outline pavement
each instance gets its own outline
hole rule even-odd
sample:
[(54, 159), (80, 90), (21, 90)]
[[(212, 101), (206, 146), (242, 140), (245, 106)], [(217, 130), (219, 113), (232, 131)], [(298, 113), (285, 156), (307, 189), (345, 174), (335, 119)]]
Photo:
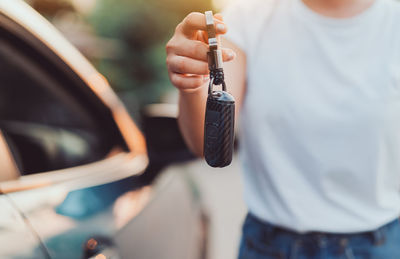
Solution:
[(247, 210), (243, 200), (243, 191), (241, 175), (240, 164), (237, 156), (234, 156), (232, 164), (228, 167), (215, 169), (208, 166), (204, 160), (197, 160), (189, 163), (185, 166), (187, 170), (196, 180), (202, 193), (202, 197), (205, 206), (208, 211), (210, 217), (211, 229), (208, 255), (208, 259), (236, 259), (238, 252), (241, 234), (241, 229)]

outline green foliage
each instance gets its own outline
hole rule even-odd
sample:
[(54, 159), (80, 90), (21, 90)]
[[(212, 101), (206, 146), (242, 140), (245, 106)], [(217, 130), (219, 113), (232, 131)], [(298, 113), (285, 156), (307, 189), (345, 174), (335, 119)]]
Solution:
[(96, 33), (101, 37), (117, 39), (120, 43), (119, 45), (121, 54), (112, 59), (103, 59), (98, 62), (97, 67), (110, 81), (115, 90), (120, 91), (134, 91), (140, 102), (140, 106), (147, 103), (156, 102), (162, 94), (171, 89), (165, 64), (165, 44), (172, 35), (176, 26), (189, 12), (196, 11), (202, 12), (211, 8), (211, 1), (197, 0), (198, 1), (170, 0), (98, 0), (95, 10), (88, 18), (88, 22), (94, 27)]

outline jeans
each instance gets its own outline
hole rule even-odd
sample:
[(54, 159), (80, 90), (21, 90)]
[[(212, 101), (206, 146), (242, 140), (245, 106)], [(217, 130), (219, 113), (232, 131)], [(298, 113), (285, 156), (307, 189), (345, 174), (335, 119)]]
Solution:
[(384, 226), (374, 231), (351, 234), (337, 234), (318, 232), (313, 232), (302, 234), (274, 226), (268, 223), (261, 221), (249, 213), (243, 226), (243, 234), (240, 247), (239, 255), (239, 259), (325, 259), (400, 259), (400, 225), (399, 220), (395, 220)]

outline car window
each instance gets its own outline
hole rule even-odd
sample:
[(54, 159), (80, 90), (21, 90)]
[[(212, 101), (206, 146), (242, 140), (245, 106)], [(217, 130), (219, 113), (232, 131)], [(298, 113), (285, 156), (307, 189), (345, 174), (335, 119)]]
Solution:
[(81, 165), (105, 158), (114, 150), (123, 148), (124, 143), (119, 133), (111, 130), (98, 119), (92, 113), (84, 104), (86, 100), (79, 99), (66, 90), (72, 87), (54, 74), (50, 64), (44, 65), (41, 55), (29, 55), (26, 49), (22, 48), (0, 33), (0, 129), (3, 133), (14, 156), (20, 171), (25, 174), (44, 172)]

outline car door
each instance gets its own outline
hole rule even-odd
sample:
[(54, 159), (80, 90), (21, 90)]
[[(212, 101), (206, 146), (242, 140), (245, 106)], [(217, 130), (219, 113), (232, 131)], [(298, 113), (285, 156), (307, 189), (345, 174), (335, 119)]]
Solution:
[[(63, 38), (25, 4), (21, 2), (11, 1), (3, 5), (4, 1), (0, 1), (1, 12), (0, 17), (0, 127), (5, 143), (9, 148), (10, 157), (15, 165), (13, 169), (2, 167), (3, 177), (0, 177), (0, 189), (2, 200), (2, 220), (11, 227), (1, 232), (7, 247), (22, 246), (26, 242), (26, 248), (20, 250), (25, 253), (22, 258), (46, 258), (38, 253), (43, 251), (53, 258), (82, 258), (106, 252), (115, 258), (119, 256), (114, 244), (113, 237), (117, 229), (116, 217), (113, 213), (112, 205), (123, 193), (137, 189), (136, 193), (141, 193), (140, 189), (144, 184), (135, 176), (142, 174), (147, 165), (147, 157), (145, 152), (144, 139), (107, 83), (73, 47), (67, 44)], [(9, 258), (17, 258), (21, 252), (1, 249)], [(26, 233), (11, 230), (26, 227)], [(6, 213), (13, 213), (21, 216), (13, 218)], [(19, 19), (28, 19), (29, 23), (20, 23)], [(36, 242), (31, 236), (33, 232), (37, 234)], [(100, 239), (102, 244), (93, 245), (93, 237), (98, 244)], [(63, 53), (56, 51), (59, 46)], [(22, 235), (19, 242), (17, 234)], [(92, 244), (85, 247), (86, 242)], [(3, 214), (3, 208), (8, 210)]]
[[(48, 258), (46, 251), (41, 245), (40, 240), (29, 225), (24, 218), (15, 207), (11, 200), (4, 194), (0, 193), (0, 245), (0, 258), (8, 259), (9, 258), (24, 258), (28, 257), (33, 258)], [(0, 181), (15, 179), (17, 176), (18, 172), (8, 146), (1, 132), (0, 133)]]
[(1, 209), (0, 218), (0, 258), (8, 259), (9, 258), (48, 258), (41, 244), (39, 239), (29, 227), (22, 216), (15, 208), (5, 196), (0, 194), (0, 205)]

